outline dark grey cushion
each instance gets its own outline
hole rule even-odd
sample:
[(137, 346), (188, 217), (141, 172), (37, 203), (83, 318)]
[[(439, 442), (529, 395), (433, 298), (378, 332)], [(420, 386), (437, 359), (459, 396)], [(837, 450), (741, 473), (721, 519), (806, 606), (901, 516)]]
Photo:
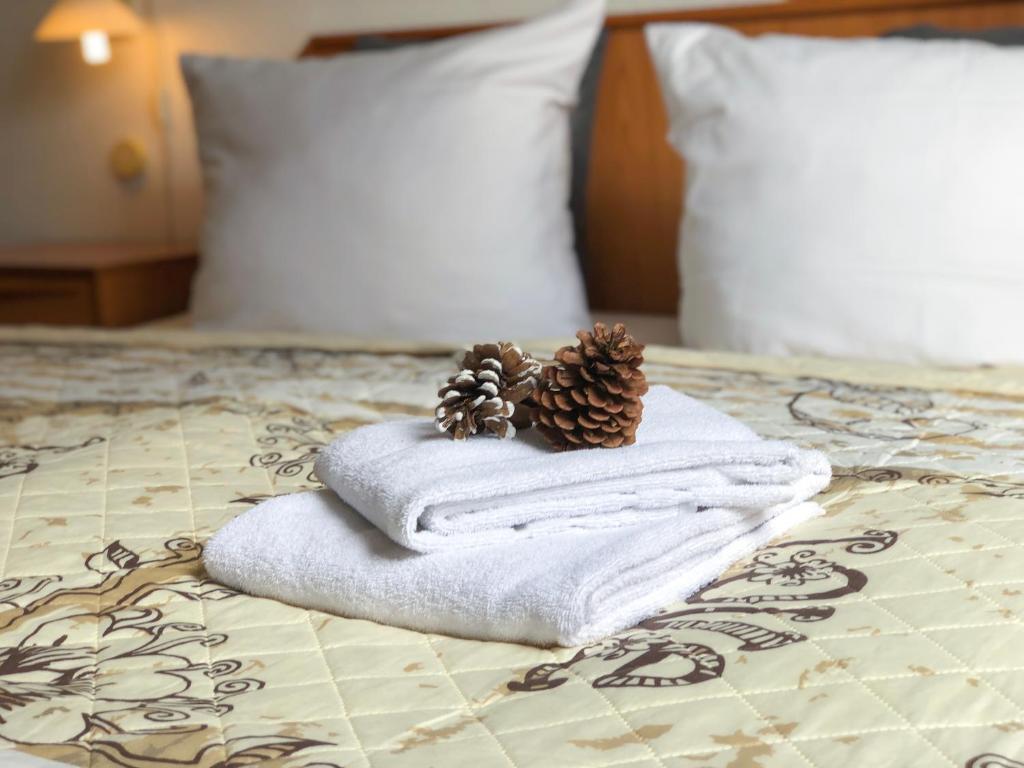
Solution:
[(931, 25), (920, 25), (891, 31), (883, 36), (888, 37), (898, 37), (925, 40), (949, 39), (956, 40), (971, 40), (985, 42), (1005, 46), (1013, 46), (1024, 45), (1024, 27), (1010, 27), (992, 28), (981, 30), (959, 30), (939, 27)]
[[(606, 43), (606, 30), (602, 30), (581, 79), (578, 103), (570, 118), (572, 171), (569, 205), (573, 218), (576, 253), (585, 272), (587, 264), (585, 239), (586, 190), (591, 142), (604, 51)], [(421, 38), (394, 39), (379, 35), (361, 35), (355, 42), (353, 49), (359, 51), (385, 50), (406, 45), (427, 42)]]

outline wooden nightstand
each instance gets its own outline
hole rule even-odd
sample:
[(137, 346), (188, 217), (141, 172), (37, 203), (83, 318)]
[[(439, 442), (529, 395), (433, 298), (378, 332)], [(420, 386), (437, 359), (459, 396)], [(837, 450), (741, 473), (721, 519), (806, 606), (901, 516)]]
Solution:
[(118, 244), (114, 245), (67, 245), (0, 248), (0, 323), (36, 323), (114, 327), (130, 325), (185, 311), (188, 305), (191, 278), (197, 264), (195, 248)]

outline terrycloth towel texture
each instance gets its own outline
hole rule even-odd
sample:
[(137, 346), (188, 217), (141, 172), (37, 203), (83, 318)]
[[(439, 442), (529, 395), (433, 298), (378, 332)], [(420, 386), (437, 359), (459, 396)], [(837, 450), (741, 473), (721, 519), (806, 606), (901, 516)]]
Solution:
[(628, 627), (713, 580), (728, 565), (821, 510), (815, 503), (786, 504), (759, 512), (723, 509), (680, 511), (653, 524), (633, 527), (628, 533), (612, 528), (574, 530), (531, 539), (520, 537), (500, 546), (453, 549), (427, 554), (414, 553), (398, 545), (327, 490), (283, 496), (266, 501), (227, 524), (207, 543), (203, 559), (212, 578), (238, 589), (302, 606), (414, 629), (480, 639), (569, 646), (583, 644)]
[(829, 484), (831, 465), (821, 453), (798, 448), (788, 443), (763, 440), (741, 422), (666, 387), (653, 387), (644, 399), (644, 416), (635, 445), (615, 450), (584, 450), (554, 454), (535, 431), (521, 432), (515, 440), (473, 439), (459, 443), (437, 432), (432, 422), (424, 420), (393, 421), (360, 428), (332, 442), (316, 461), (316, 476), (396, 543), (420, 552), (513, 542), (569, 530), (619, 527), (676, 518), (679, 512), (708, 507), (762, 510), (779, 504), (782, 509), (805, 501)]

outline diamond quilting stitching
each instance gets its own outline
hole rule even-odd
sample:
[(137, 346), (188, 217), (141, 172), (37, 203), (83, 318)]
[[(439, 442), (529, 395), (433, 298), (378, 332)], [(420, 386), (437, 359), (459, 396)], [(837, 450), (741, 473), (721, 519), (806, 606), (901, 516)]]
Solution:
[[(774, 374), (654, 365), (650, 375), (719, 405), (769, 435), (824, 447), (842, 467), (827, 500), (829, 518), (807, 525), (801, 536), (833, 539), (878, 527), (897, 531), (900, 543), (872, 558), (839, 557), (868, 578), (863, 590), (830, 603), (831, 619), (801, 624), (780, 616), (760, 616), (761, 629), (806, 636), (787, 651), (739, 652), (725, 636), (690, 626), (671, 630), (676, 643), (711, 643), (727, 665), (719, 681), (685, 687), (594, 688), (612, 667), (599, 660), (566, 670), (570, 681), (555, 690), (518, 693), (500, 689), (535, 665), (567, 663), (575, 651), (551, 653), (431, 637), (426, 641), (445, 658), (442, 667), (400, 672), (414, 685), (446, 681), (454, 698), (424, 698), (441, 709), (388, 705), (386, 665), (379, 676), (330, 665), (334, 649), (370, 649), (404, 660), (399, 669), (422, 662), (423, 635), (333, 618), (277, 604), (244, 597), (204, 580), (198, 566), (166, 547), (176, 536), (196, 542), (262, 497), (309, 485), (310, 451), (333, 432), (386, 416), (386, 412), (424, 413), (448, 363), (444, 358), (232, 348), (39, 347), (42, 364), (0, 344), (18, 376), (0, 387), (0, 402), (18, 402), (20, 444), (81, 446), (31, 457), (33, 470), (0, 478), (0, 530), (5, 578), (0, 621), (14, 621), (1, 644), (38, 642), (101, 672), (78, 680), (88, 684), (88, 712), (97, 728), (132, 729), (128, 718), (112, 716), (106, 683), (134, 686), (145, 697), (153, 660), (110, 667), (110, 659), (151, 639), (143, 611), (160, 611), (167, 651), (202, 679), (180, 703), (200, 707), (184, 720), (202, 729), (193, 743), (202, 765), (231, 757), (291, 766), (312, 764), (415, 765), (420, 754), (456, 762), (481, 749), (506, 765), (573, 762), (589, 766), (655, 766), (754, 759), (764, 765), (823, 765), (890, 747), (909, 765), (926, 753), (955, 766), (1010, 742), (1012, 722), (1022, 722), (1020, 662), (1003, 652), (1020, 628), (1017, 572), (1024, 526), (1019, 519), (1021, 449), (1005, 436), (1024, 432), (1005, 395), (898, 390), (889, 398), (911, 413), (909, 429), (878, 415), (886, 433), (864, 438), (863, 415), (888, 406), (876, 388)], [(96, 618), (61, 636), (41, 634), (19, 611), (49, 597), (68, 601), (56, 618), (119, 611), (120, 629), (105, 638)], [(91, 732), (82, 749), (141, 748), (170, 758), (176, 723), (152, 721), (149, 734)], [(962, 684), (961, 706), (936, 718), (913, 700)], [(307, 430), (285, 445), (280, 464), (264, 464), (270, 425)], [(141, 595), (90, 597), (97, 584), (113, 584), (128, 575), (138, 580)], [(58, 710), (31, 727), (36, 747), (69, 722)], [(301, 636), (291, 648), (279, 643), (274, 627), (307, 627), (314, 637)], [(329, 720), (295, 717), (320, 690), (337, 692), (307, 712), (331, 713)], [(883, 665), (877, 649), (903, 646), (922, 657), (906, 664), (901, 650)], [(812, 719), (831, 698), (847, 722)], [(684, 713), (700, 711), (710, 718), (707, 732), (687, 723)], [(913, 620), (931, 606), (957, 608), (939, 619)], [(46, 707), (29, 704), (3, 713), (8, 722)], [(345, 684), (358, 694), (358, 715), (339, 697)], [(855, 709), (856, 701), (873, 701), (874, 725)], [(805, 724), (778, 718), (784, 701)], [(0, 665), (0, 688), (21, 682)], [(658, 661), (685, 669), (685, 654)], [(54, 667), (31, 672), (36, 677), (64, 674)], [(245, 676), (250, 687), (237, 694), (233, 684)], [(314, 647), (324, 666), (308, 664)], [(204, 641), (173, 645), (194, 635)]]

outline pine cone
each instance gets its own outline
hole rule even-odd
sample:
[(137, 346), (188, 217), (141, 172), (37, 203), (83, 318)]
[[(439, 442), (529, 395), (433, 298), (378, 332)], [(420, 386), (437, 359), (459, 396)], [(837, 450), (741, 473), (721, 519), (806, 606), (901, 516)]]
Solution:
[(516, 407), (534, 392), (541, 370), (541, 364), (510, 342), (477, 345), (465, 355), (461, 365), (462, 370), (437, 392), (442, 401), (435, 413), (438, 431), (450, 433), (455, 440), (462, 440), (481, 431), (488, 431), (502, 438), (514, 438), (517, 428), (530, 427), (531, 421), (529, 409)]
[(576, 335), (580, 342), (576, 347), (566, 346), (555, 352), (556, 364), (544, 367), (534, 400), (538, 403), (536, 427), (556, 449), (563, 450), (596, 447), (613, 448), (634, 443), (636, 431), (641, 421), (643, 406), (641, 398), (648, 390), (645, 376), (639, 367), (643, 362), (644, 345), (637, 343), (622, 324), (617, 324), (609, 331), (605, 325), (596, 323), (593, 332), (581, 331)]

